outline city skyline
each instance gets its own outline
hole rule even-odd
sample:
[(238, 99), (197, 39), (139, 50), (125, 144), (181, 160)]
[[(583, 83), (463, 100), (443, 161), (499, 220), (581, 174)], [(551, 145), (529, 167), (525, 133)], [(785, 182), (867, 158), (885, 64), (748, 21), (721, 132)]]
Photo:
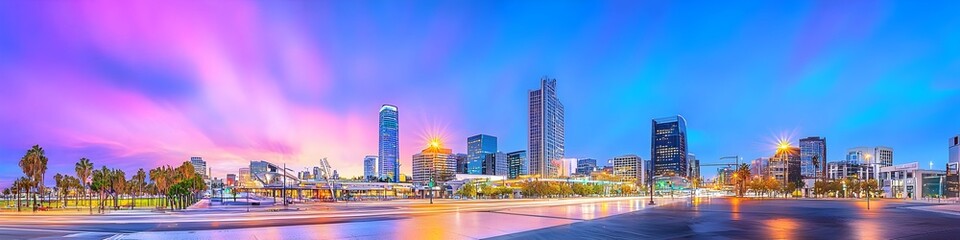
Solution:
[[(721, 156), (740, 155), (745, 160), (773, 156), (776, 138), (789, 136), (796, 147), (800, 138), (817, 136), (829, 139), (827, 161), (844, 160), (846, 149), (862, 146), (887, 146), (896, 150), (895, 164), (918, 162), (941, 170), (948, 156), (946, 140), (960, 132), (960, 113), (950, 110), (960, 95), (958, 54), (952, 47), (960, 35), (951, 29), (952, 11), (914, 3), (850, 5), (845, 8), (755, 6), (751, 13), (641, 4), (607, 9), (588, 8), (574, 4), (546, 7), (557, 15), (589, 17), (593, 21), (557, 20), (536, 14), (543, 5), (514, 3), (506, 14), (462, 5), (443, 5), (439, 14), (424, 5), (381, 10), (357, 10), (351, 5), (307, 5), (305, 9), (332, 13), (328, 16), (272, 11), (299, 8), (288, 4), (236, 3), (232, 9), (140, 3), (120, 4), (129, 11), (107, 11), (110, 7), (96, 3), (7, 2), (0, 9), (0, 72), (8, 86), (0, 89), (1, 158), (16, 161), (36, 143), (47, 149), (51, 172), (68, 172), (80, 157), (127, 170), (180, 163), (201, 156), (214, 176), (222, 177), (257, 160), (310, 168), (326, 157), (343, 176), (361, 176), (364, 156), (377, 154), (377, 107), (389, 103), (402, 109), (399, 143), (400, 174), (411, 174), (410, 157), (424, 148), (424, 133), (438, 129), (454, 153), (466, 153), (464, 138), (481, 133), (498, 137), (500, 150), (526, 150), (528, 91), (537, 88), (540, 75), (555, 77), (565, 110), (565, 157), (605, 160), (630, 153), (649, 160), (649, 119), (680, 114), (688, 119), (688, 150), (704, 163), (718, 163)], [(0, 186), (9, 185), (20, 169), (0, 169)], [(142, 17), (147, 12), (177, 20), (163, 22)], [(328, 21), (355, 27), (346, 29), (327, 26)], [(712, 168), (703, 168), (705, 178), (715, 174)], [(477, 15), (457, 16), (470, 8)], [(376, 22), (355, 15), (374, 15)], [(399, 27), (416, 30), (412, 32), (392, 30)]]

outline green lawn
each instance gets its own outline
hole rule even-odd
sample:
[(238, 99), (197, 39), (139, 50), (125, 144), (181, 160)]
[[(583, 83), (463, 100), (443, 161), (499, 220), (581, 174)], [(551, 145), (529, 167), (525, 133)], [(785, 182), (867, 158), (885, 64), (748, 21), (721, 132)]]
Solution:
[[(150, 207), (157, 207), (163, 200), (160, 198), (144, 198), (130, 199), (126, 198), (119, 200), (119, 205), (127, 208), (134, 203), (137, 208)], [(81, 199), (78, 201), (72, 198), (66, 199), (66, 208), (71, 209), (76, 207), (89, 208), (91, 202), (86, 199)], [(4, 200), (0, 200), (0, 209), (16, 209), (16, 200), (6, 199)], [(65, 202), (61, 200), (55, 200), (51, 202), (43, 202), (43, 206), (49, 206), (54, 209), (60, 208)], [(113, 199), (109, 199), (104, 202), (108, 207), (113, 207), (114, 203)], [(91, 199), (94, 209), (99, 205), (97, 199)], [(28, 204), (27, 201), (21, 200), (21, 204)], [(27, 209), (27, 206), (22, 207)]]

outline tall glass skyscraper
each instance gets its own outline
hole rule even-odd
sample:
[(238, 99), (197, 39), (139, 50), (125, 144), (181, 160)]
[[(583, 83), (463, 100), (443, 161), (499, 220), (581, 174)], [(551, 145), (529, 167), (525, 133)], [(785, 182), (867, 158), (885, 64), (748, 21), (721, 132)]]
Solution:
[(655, 119), (652, 120), (652, 130), (651, 153), (655, 176), (675, 176), (686, 177), (688, 173), (688, 166), (687, 159), (688, 153), (687, 148), (686, 121), (683, 117), (678, 115), (678, 116)]
[(379, 152), (378, 157), (380, 162), (379, 173), (381, 177), (385, 177), (390, 179), (394, 182), (399, 182), (399, 134), (398, 111), (396, 106), (384, 104), (379, 111)]
[(800, 174), (803, 179), (824, 179), (826, 176), (826, 142), (825, 138), (817, 137), (808, 137), (799, 140), (801, 167)]
[(497, 152), (497, 138), (493, 136), (482, 134), (472, 136), (467, 138), (467, 149), (468, 153), (467, 172), (469, 174), (482, 174), (483, 166), (487, 155)]
[(540, 80), (540, 89), (529, 91), (529, 114), (528, 155), (530, 163), (529, 174), (538, 174), (545, 177), (557, 176), (558, 172), (554, 163), (563, 159), (564, 153), (564, 108), (557, 95), (556, 90), (556, 79), (549, 79), (545, 77)]

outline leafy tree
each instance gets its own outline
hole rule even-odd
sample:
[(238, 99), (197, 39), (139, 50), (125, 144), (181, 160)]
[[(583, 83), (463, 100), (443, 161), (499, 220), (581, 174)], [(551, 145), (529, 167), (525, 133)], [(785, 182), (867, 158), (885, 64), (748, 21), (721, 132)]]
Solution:
[(765, 179), (764, 182), (764, 186), (765, 190), (769, 193), (768, 196), (769, 196), (776, 192), (780, 192), (782, 188), (782, 186), (781, 182), (771, 177), (772, 178)]
[(475, 198), (477, 194), (477, 189), (474, 185), (474, 184), (467, 182), (460, 188), (459, 193), (461, 196), (469, 198)]
[(860, 181), (860, 189), (871, 196), (882, 194), (882, 192), (878, 186), (878, 182), (874, 179), (870, 179), (865, 181)]
[(485, 183), (480, 185), (480, 191), (482, 195), (486, 195), (489, 199), (490, 198), (496, 194), (493, 187), (488, 184)]

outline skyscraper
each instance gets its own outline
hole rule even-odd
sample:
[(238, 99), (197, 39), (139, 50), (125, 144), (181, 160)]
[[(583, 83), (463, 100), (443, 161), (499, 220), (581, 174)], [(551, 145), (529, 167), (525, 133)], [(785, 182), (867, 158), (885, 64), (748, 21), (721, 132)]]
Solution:
[(528, 149), (527, 153), (530, 161), (529, 173), (544, 176), (557, 176), (557, 170), (554, 163), (564, 158), (564, 108), (557, 95), (556, 88), (556, 79), (550, 79), (543, 77), (540, 82), (540, 89), (529, 91), (529, 122)]
[(379, 147), (378, 160), (380, 161), (379, 174), (381, 177), (385, 177), (395, 182), (399, 182), (399, 134), (398, 109), (396, 106), (384, 104), (379, 111)]
[(960, 162), (960, 135), (959, 135), (952, 137), (949, 139), (948, 158), (948, 163), (956, 163)]
[(202, 158), (200, 157), (191, 157), (190, 161), (193, 166), (194, 166), (196, 174), (200, 175), (204, 179), (208, 178), (207, 173), (207, 166), (206, 161), (202, 160)]
[(946, 187), (945, 192), (945, 196), (960, 196), (960, 134), (950, 138), (948, 146), (948, 160), (946, 166), (945, 183)]
[(369, 155), (364, 158), (364, 180), (371, 180), (379, 177), (378, 169), (379, 165), (378, 156), (374, 155)]
[(652, 120), (652, 127), (651, 154), (654, 167), (653, 171), (656, 176), (675, 176), (686, 177), (688, 173), (687, 151), (686, 121), (682, 116), (678, 116), (655, 119)]
[(688, 154), (688, 176), (691, 180), (692, 179), (700, 178), (701, 173), (700, 166), (700, 160), (696, 158), (695, 154), (689, 153)]
[(427, 186), (432, 179), (436, 184), (435, 186), (442, 186), (442, 183), (453, 179), (456, 161), (455, 156), (450, 149), (443, 148), (438, 144), (433, 144), (417, 154), (413, 155), (412, 164), (413, 176), (413, 183), (420, 186)]
[(479, 134), (467, 138), (467, 156), (468, 154), (467, 171), (468, 174), (484, 174), (483, 172), (484, 162), (488, 155), (497, 152), (497, 138), (493, 136), (483, 134)]
[(582, 159), (578, 159), (577, 162), (576, 174), (583, 176), (588, 176), (593, 172), (597, 170), (597, 160), (595, 159), (586, 158)]
[(526, 156), (526, 151), (523, 150), (507, 153), (508, 165), (509, 171), (508, 176), (511, 180), (517, 178), (521, 175), (526, 175), (530, 173), (528, 171), (529, 161)]
[(825, 138), (817, 137), (808, 137), (799, 140), (801, 164), (801, 177), (804, 179), (809, 179), (826, 178), (826, 142)]

